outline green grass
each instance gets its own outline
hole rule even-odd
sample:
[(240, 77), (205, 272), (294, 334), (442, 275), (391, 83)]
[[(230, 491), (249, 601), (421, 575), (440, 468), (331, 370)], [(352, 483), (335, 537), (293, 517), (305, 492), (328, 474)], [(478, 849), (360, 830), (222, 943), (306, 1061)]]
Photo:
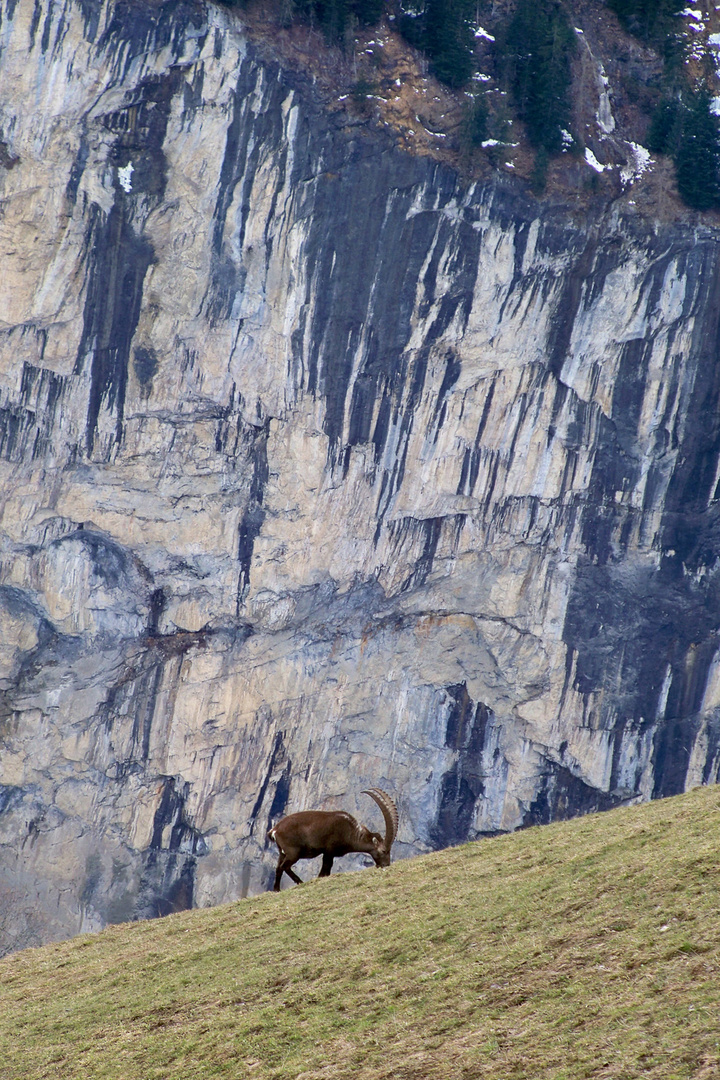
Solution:
[(0, 1079), (130, 1080), (216, 1078), (399, 1080), (574, 1080), (578, 1078), (716, 1080), (720, 1072), (720, 788), (707, 788), (673, 799), (527, 831), (396, 864), (388, 870), (347, 874), (210, 910), (186, 912), (163, 920), (112, 927), (103, 933), (16, 954), (0, 962)]

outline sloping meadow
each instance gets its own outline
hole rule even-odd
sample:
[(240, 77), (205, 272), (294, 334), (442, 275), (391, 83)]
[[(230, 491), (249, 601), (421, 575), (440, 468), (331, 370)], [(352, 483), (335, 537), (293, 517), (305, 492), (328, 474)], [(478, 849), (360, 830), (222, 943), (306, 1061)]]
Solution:
[(213, 909), (186, 912), (160, 920), (114, 926), (100, 934), (16, 954), (0, 962), (0, 1079), (77, 1078), (138, 1080), (217, 1077), (310, 1080), (545, 1078), (708, 1078), (720, 1076), (720, 789), (702, 787), (682, 796), (495, 838), (395, 864), (388, 870), (346, 874)]

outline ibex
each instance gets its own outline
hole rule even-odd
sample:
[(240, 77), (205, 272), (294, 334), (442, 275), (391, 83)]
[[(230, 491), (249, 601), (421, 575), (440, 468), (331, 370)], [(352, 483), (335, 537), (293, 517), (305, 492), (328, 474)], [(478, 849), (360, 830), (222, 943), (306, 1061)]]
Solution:
[(301, 878), (290, 868), (300, 859), (310, 859), (322, 855), (323, 859), (319, 877), (329, 876), (335, 858), (354, 852), (362, 852), (370, 855), (378, 867), (390, 866), (390, 851), (398, 830), (398, 810), (392, 798), (384, 791), (375, 788), (364, 791), (380, 806), (386, 825), (385, 838), (361, 825), (348, 813), (341, 811), (303, 811), (283, 817), (267, 834), (278, 846), (280, 853), (275, 876), (274, 891), (279, 891), (283, 871), (297, 884), (302, 884)]

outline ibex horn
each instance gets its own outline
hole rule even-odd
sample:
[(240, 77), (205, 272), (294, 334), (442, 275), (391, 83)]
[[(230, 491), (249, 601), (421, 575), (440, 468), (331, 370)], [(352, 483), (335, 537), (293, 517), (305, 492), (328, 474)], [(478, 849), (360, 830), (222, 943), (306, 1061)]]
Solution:
[(381, 810), (386, 824), (385, 850), (389, 852), (396, 837), (398, 829), (398, 811), (395, 803), (391, 797), (381, 789), (374, 788), (365, 790), (361, 793), (367, 794), (375, 801)]

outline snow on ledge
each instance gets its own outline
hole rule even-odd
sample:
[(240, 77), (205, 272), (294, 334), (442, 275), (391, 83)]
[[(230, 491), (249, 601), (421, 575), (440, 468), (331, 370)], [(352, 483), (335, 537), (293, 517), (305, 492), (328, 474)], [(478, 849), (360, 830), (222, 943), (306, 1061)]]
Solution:
[(623, 186), (630, 184), (637, 180), (654, 164), (654, 160), (647, 149), (638, 143), (630, 142), (629, 144), (632, 154), (632, 161), (627, 163), (620, 171), (620, 178)]
[(123, 190), (128, 193), (132, 190), (131, 175), (134, 170), (134, 168), (131, 161), (124, 168), (118, 168), (118, 181)]
[(597, 172), (602, 173), (607, 167), (599, 162), (590, 148), (586, 148), (584, 157), (587, 164)]

